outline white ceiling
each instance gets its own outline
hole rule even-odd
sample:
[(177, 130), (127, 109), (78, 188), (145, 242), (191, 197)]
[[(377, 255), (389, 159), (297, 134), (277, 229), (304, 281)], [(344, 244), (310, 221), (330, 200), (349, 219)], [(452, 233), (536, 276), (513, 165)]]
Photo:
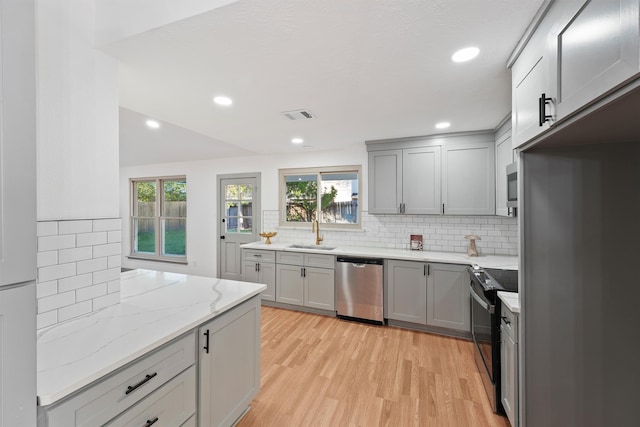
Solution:
[[(493, 129), (510, 111), (510, 75), (506, 67), (507, 59), (543, 0), (265, 0), (240, 0), (216, 10), (138, 35), (106, 47), (106, 51), (120, 60), (121, 165), (127, 165), (269, 153), (288, 153), (304, 149), (291, 143), (292, 136), (302, 137), (311, 150), (332, 150), (369, 140), (442, 133), (433, 127), (439, 120), (453, 123), (447, 132)], [(453, 63), (450, 58), (454, 50), (472, 45), (481, 49), (480, 57), (466, 63)], [(317, 119), (294, 121), (284, 118), (280, 112), (307, 108)], [(212, 97), (221, 94), (231, 97), (235, 104), (225, 108), (212, 104)], [(157, 130), (147, 129), (143, 121), (151, 116), (164, 124)]]

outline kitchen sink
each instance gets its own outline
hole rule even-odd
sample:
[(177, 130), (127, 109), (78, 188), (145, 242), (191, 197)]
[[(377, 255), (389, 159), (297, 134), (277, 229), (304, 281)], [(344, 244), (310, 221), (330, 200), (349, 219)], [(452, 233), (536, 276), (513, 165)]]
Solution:
[(329, 246), (313, 245), (309, 245), (296, 244), (288, 246), (289, 248), (302, 249), (326, 250), (328, 251), (333, 250), (336, 248), (334, 247)]

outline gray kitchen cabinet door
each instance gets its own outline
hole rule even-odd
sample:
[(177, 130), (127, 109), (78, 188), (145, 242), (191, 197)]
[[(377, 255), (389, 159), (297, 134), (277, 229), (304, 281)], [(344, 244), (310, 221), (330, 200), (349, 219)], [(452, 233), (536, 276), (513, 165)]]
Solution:
[(402, 169), (402, 201), (405, 207), (403, 213), (410, 214), (439, 214), (441, 211), (441, 149), (438, 145), (428, 147), (408, 149), (403, 150)]
[(428, 268), (427, 289), (427, 325), (470, 332), (470, 307), (469, 278), (466, 266), (449, 264), (429, 264)]
[(28, 282), (36, 279), (36, 124), (35, 81), (34, 0), (21, 2), (3, 0), (0, 4), (0, 33), (2, 44), (0, 51), (0, 72), (2, 108), (0, 108), (0, 286)]
[(593, 100), (615, 88), (616, 86), (637, 75), (640, 70), (640, 33), (639, 4), (637, 0), (619, 0), (597, 1), (574, 0), (557, 5), (559, 11), (551, 17), (561, 23), (552, 35), (557, 42), (550, 45), (550, 68), (558, 73), (553, 81), (555, 96), (554, 100), (556, 119), (559, 120), (570, 115)]
[(305, 267), (304, 288), (304, 306), (309, 307), (332, 311), (335, 311), (335, 271), (330, 269), (311, 267)]
[(36, 289), (35, 282), (27, 285), (0, 289), (0, 376), (3, 390), (0, 402), (0, 426), (32, 426), (36, 424)]
[(259, 390), (260, 382), (260, 298), (252, 298), (199, 328), (199, 356), (199, 426), (204, 427), (229, 427), (244, 413)]
[(259, 274), (258, 283), (265, 284), (268, 288), (262, 292), (262, 300), (275, 301), (276, 295), (276, 267), (275, 263), (262, 263), (262, 262), (258, 264)]
[(517, 345), (508, 333), (504, 330), (504, 326), (501, 326), (501, 345), (500, 349), (501, 353), (501, 400), (503, 407), (512, 427), (516, 427), (519, 425), (518, 420), (518, 416), (517, 401), (518, 397), (517, 380), (518, 376), (517, 363)]
[(427, 298), (426, 263), (395, 260), (388, 260), (385, 270), (387, 287), (387, 318), (390, 319), (426, 325), (427, 321)]
[(374, 214), (395, 214), (400, 213), (400, 205), (402, 202), (402, 150), (384, 150), (369, 152), (368, 162), (369, 172), (368, 189), (369, 187), (368, 208), (369, 213)]
[(496, 161), (496, 210), (495, 214), (498, 216), (513, 216), (513, 209), (507, 207), (507, 190), (506, 167), (514, 161), (513, 149), (512, 148), (511, 127), (510, 122), (501, 127), (499, 134), (497, 133), (495, 153)]
[(303, 267), (301, 266), (276, 264), (276, 279), (277, 283), (276, 288), (276, 301), (278, 302), (296, 305), (303, 305), (304, 301), (303, 272)]
[(263, 300), (275, 301), (275, 288), (276, 274), (275, 263), (256, 261), (248, 260), (244, 260), (242, 268), (242, 280), (245, 281), (255, 283), (259, 283), (267, 285), (267, 289), (261, 293)]
[(495, 141), (486, 142), (460, 143), (446, 144), (444, 148), (442, 181), (443, 195), (443, 213), (450, 215), (495, 215)]

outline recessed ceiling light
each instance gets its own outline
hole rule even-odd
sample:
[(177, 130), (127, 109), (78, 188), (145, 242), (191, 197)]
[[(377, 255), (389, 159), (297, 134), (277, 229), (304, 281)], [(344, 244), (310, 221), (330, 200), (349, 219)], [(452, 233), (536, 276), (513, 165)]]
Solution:
[(438, 129), (444, 129), (450, 127), (451, 124), (448, 122), (441, 122), (439, 123), (438, 123), (434, 126)]
[(295, 144), (300, 144), (304, 142), (303, 138), (297, 137), (295, 137), (291, 139), (291, 142)]
[(150, 128), (156, 129), (160, 127), (160, 123), (158, 121), (149, 119), (149, 120), (146, 121), (146, 125)]
[(313, 148), (313, 147), (309, 145), (306, 145), (302, 148), (308, 150)]
[(465, 62), (470, 60), (476, 57), (479, 53), (479, 49), (476, 47), (468, 47), (457, 51), (451, 56), (452, 61), (457, 62)]
[(217, 96), (212, 100), (217, 104), (223, 106), (228, 106), (232, 104), (233, 102), (231, 99), (225, 96)]

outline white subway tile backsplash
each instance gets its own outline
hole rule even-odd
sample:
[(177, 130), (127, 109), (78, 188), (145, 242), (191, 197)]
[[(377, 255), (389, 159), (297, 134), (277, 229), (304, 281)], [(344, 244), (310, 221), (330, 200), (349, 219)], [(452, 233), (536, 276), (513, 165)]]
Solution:
[(36, 325), (38, 330), (58, 323), (58, 310), (54, 310), (45, 313), (37, 314), (36, 319)]
[(121, 272), (120, 268), (114, 268), (112, 269), (97, 271), (93, 273), (93, 284), (97, 284), (119, 279)]
[(66, 249), (58, 251), (59, 263), (67, 263), (71, 262), (84, 260), (91, 259), (93, 255), (92, 247), (81, 247), (79, 248)]
[(52, 281), (42, 282), (37, 283), (36, 288), (36, 297), (38, 298), (45, 297), (56, 294), (58, 291), (58, 283), (56, 279)]
[(92, 300), (80, 302), (63, 308), (58, 310), (58, 322), (62, 322), (70, 319), (84, 315), (92, 312)]
[(108, 268), (108, 258), (104, 257), (78, 262), (77, 267), (78, 274), (89, 273), (101, 270), (104, 270)]
[(107, 268), (112, 268), (121, 267), (122, 258), (121, 255), (114, 255), (108, 257), (108, 264)]
[(107, 242), (110, 243), (120, 243), (121, 241), (121, 231), (119, 230), (115, 231), (109, 231), (108, 234)]
[(62, 235), (69, 234), (87, 233), (92, 231), (92, 220), (70, 220), (68, 221), (60, 221), (58, 225), (58, 234)]
[(44, 221), (37, 223), (37, 237), (49, 236), (58, 234), (58, 221)]
[(92, 273), (83, 274), (63, 279), (58, 280), (58, 292), (65, 292), (74, 290), (92, 285)]
[(76, 240), (75, 235), (57, 235), (51, 236), (38, 237), (38, 252), (57, 250), (63, 249), (72, 248), (76, 246)]
[(120, 299), (121, 232), (121, 219), (98, 219), (51, 221), (38, 222), (38, 277), (37, 290), (38, 306), (37, 325), (39, 329), (118, 303)]
[(93, 299), (107, 294), (107, 283), (99, 283), (101, 284), (94, 285), (76, 290), (76, 301), (84, 301)]
[(107, 232), (102, 231), (100, 232), (82, 233), (77, 235), (77, 246), (79, 247), (101, 245), (106, 244), (108, 240)]
[(58, 264), (58, 251), (48, 251), (44, 252), (37, 252), (37, 267), (43, 267)]
[(121, 230), (121, 220), (118, 218), (114, 219), (99, 219), (93, 220), (93, 231), (110, 231)]
[[(385, 215), (371, 215), (363, 211), (362, 220), (363, 228), (362, 232), (351, 232), (323, 230), (325, 244), (339, 244), (357, 246), (373, 246), (403, 249), (408, 247), (409, 234), (422, 234), (424, 250), (466, 253), (468, 246), (468, 240), (464, 239), (464, 235), (475, 234), (482, 238), (476, 244), (481, 254), (496, 254), (496, 250), (507, 251), (507, 255), (517, 255), (517, 218), (511, 218), (464, 216)], [(279, 227), (277, 211), (264, 211), (263, 216), (264, 230), (278, 230), (278, 238), (287, 241), (313, 242), (312, 236), (302, 230)]]
[(113, 243), (111, 244), (101, 245), (97, 245), (93, 247), (93, 254), (94, 258), (107, 257), (113, 255), (117, 255), (121, 254), (121, 243)]
[(41, 298), (37, 300), (38, 313), (42, 313), (68, 306), (75, 303), (75, 292), (71, 291), (57, 294)]
[(66, 264), (60, 264), (44, 267), (38, 269), (38, 281), (49, 281), (68, 277), (76, 275), (76, 263), (68, 263)]

